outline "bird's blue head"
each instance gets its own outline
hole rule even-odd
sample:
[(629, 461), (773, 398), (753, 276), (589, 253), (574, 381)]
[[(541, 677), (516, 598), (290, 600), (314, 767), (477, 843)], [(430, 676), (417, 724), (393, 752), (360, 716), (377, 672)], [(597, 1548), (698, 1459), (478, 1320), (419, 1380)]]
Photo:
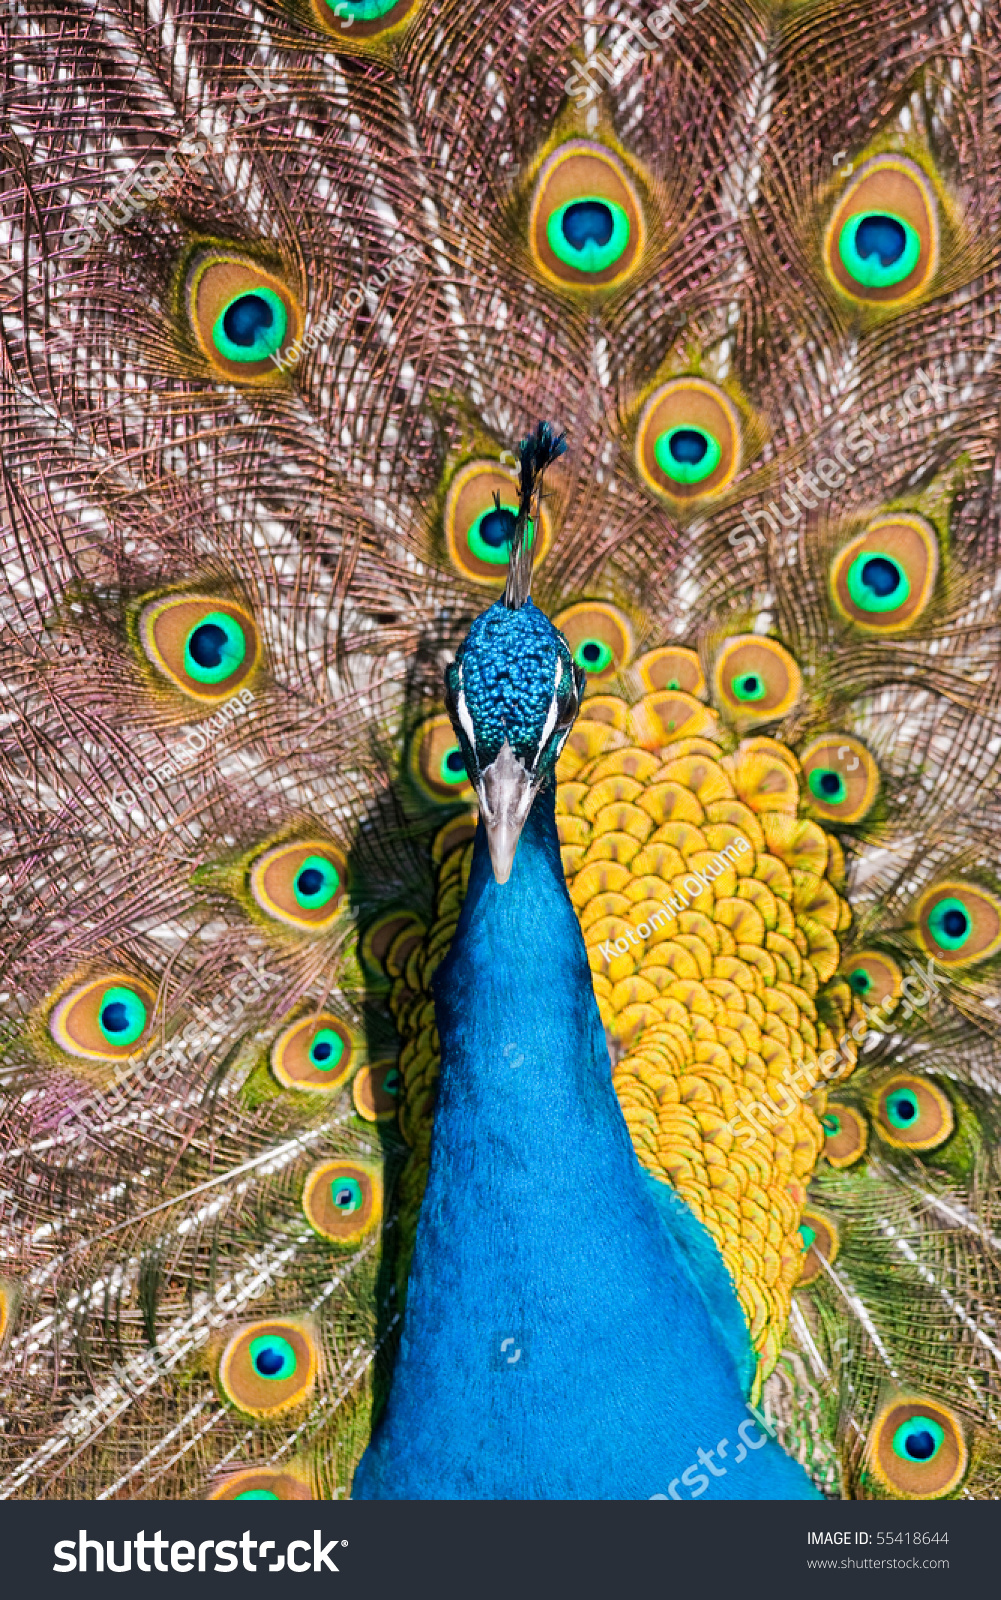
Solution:
[(579, 708), (586, 675), (575, 665), (566, 639), (529, 598), (532, 547), (524, 532), (537, 517), (543, 471), (565, 448), (565, 441), (542, 423), (521, 446), (521, 502), (513, 539), (506, 595), (476, 619), (446, 673), (445, 702), (464, 757), (467, 773), (477, 792), (496, 881), (502, 885), (508, 880), (520, 834), (539, 788), (550, 779)]

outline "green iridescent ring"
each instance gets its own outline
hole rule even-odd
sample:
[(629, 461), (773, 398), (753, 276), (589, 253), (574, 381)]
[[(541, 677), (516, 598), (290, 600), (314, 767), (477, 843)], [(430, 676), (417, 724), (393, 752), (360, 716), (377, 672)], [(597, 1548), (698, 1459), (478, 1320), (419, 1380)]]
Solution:
[[(243, 363), (252, 363), (265, 360), (281, 348), (288, 328), (288, 313), (280, 296), (268, 286), (260, 284), (251, 289), (242, 290), (220, 312), (213, 327), (212, 338), (218, 353), (227, 360)], [(241, 304), (255, 299), (261, 302), (272, 312), (269, 325), (256, 327), (252, 342), (236, 342), (226, 330), (226, 323)]]
[(892, 1442), (893, 1451), (900, 1458), (909, 1462), (928, 1463), (936, 1457), (945, 1439), (945, 1432), (938, 1422), (925, 1416), (912, 1416), (895, 1431)]
[(98, 1024), (105, 1039), (117, 1046), (126, 1046), (135, 1042), (143, 1033), (147, 1024), (147, 1010), (139, 996), (133, 991), (123, 986), (114, 986), (105, 991), (101, 999), (98, 1015)]
[[(720, 444), (711, 432), (690, 423), (673, 427), (658, 436), (654, 445), (654, 455), (660, 469), (670, 480), (684, 484), (698, 483), (711, 475), (718, 465), (721, 455)], [(678, 450), (700, 442), (704, 447), (704, 452), (699, 459), (692, 460), (680, 459), (672, 450), (672, 442)], [(678, 436), (694, 436), (692, 440)]]
[(294, 1375), (297, 1365), (295, 1351), (288, 1341), (278, 1335), (268, 1334), (257, 1338), (251, 1341), (249, 1349), (250, 1360), (256, 1374), (270, 1381), (282, 1381)]
[(955, 897), (948, 897), (937, 903), (929, 916), (929, 928), (940, 947), (949, 951), (960, 949), (969, 939), (972, 929), (972, 920), (966, 907), (961, 900)]
[(817, 1237), (816, 1230), (806, 1224), (801, 1224), (798, 1231), (803, 1242), (804, 1249), (809, 1250), (815, 1242)]
[(332, 1071), (341, 1061), (344, 1051), (344, 1043), (340, 1035), (333, 1030), (325, 1028), (319, 1030), (314, 1037), (309, 1048), (309, 1060), (318, 1071), (325, 1072)]
[(439, 775), (441, 781), (446, 784), (459, 787), (468, 781), (468, 775), (461, 749), (459, 745), (455, 744), (445, 751), (440, 764)]
[(898, 1090), (888, 1096), (885, 1103), (887, 1118), (893, 1127), (904, 1130), (912, 1128), (919, 1114), (920, 1109), (913, 1093), (908, 1090)]
[(848, 979), (849, 986), (857, 995), (867, 995), (873, 986), (872, 979), (864, 967), (858, 967), (852, 971)]
[(280, 1497), (272, 1491), (260, 1490), (250, 1490), (240, 1493), (233, 1497), (235, 1501), (258, 1500), (272, 1500), (277, 1501)]
[(368, 22), (378, 20), (390, 12), (398, 4), (398, 0), (326, 0), (330, 9), (345, 27), (348, 17), (353, 22)]
[(340, 885), (340, 875), (329, 860), (319, 855), (311, 855), (302, 862), (296, 874), (293, 890), (297, 903), (305, 909), (320, 909), (332, 900)]
[(736, 701), (743, 702), (756, 702), (764, 699), (767, 692), (767, 687), (763, 678), (757, 673), (745, 673), (735, 676), (731, 681), (731, 691)]
[(834, 1138), (841, 1130), (841, 1123), (840, 1118), (833, 1114), (827, 1113), (821, 1119), (821, 1123), (827, 1135)]
[(821, 803), (834, 806), (843, 803), (847, 794), (847, 788), (841, 775), (828, 768), (815, 768), (808, 774), (808, 786), (811, 793)]
[[(920, 237), (911, 224), (895, 213), (866, 211), (850, 218), (841, 229), (838, 244), (840, 258), (848, 274), (859, 284), (872, 289), (888, 288), (903, 282), (913, 271), (919, 262), (921, 251)], [(881, 255), (875, 250), (865, 256), (860, 253), (857, 244), (858, 231), (866, 224), (884, 218), (903, 229), (904, 243), (902, 251), (894, 261), (884, 265)]]
[[(872, 613), (884, 613), (896, 610), (907, 601), (912, 590), (905, 570), (896, 559), (882, 552), (866, 550), (856, 558), (849, 569), (847, 576), (847, 588), (852, 601), (862, 610)], [(886, 593), (882, 594), (866, 580), (865, 573), (875, 563), (882, 563), (884, 573), (888, 566), (896, 572), (897, 579), (896, 586)]]
[(613, 660), (613, 653), (610, 647), (599, 639), (590, 638), (581, 641), (574, 652), (573, 659), (576, 665), (586, 672), (593, 674), (605, 671)]
[(361, 1186), (356, 1179), (346, 1176), (340, 1176), (331, 1183), (331, 1197), (335, 1209), (343, 1215), (350, 1215), (360, 1209), (363, 1203), (363, 1194)]
[(188, 634), (184, 646), (184, 669), (194, 681), (210, 684), (222, 682), (238, 669), (246, 657), (247, 643), (244, 631), (234, 619), (226, 613), (220, 611), (207, 613)]
[[(473, 557), (490, 565), (507, 566), (510, 553), (510, 545), (506, 538), (498, 544), (489, 542), (483, 535), (482, 526), (487, 519), (495, 516), (498, 508), (491, 506), (478, 515), (469, 527), (466, 537), (469, 552)], [(517, 507), (503, 504), (499, 508), (501, 512), (508, 512), (513, 520), (517, 514)], [(530, 546), (534, 541), (534, 526), (531, 520), (527, 523), (527, 542)]]
[[(547, 239), (551, 250), (560, 262), (584, 273), (599, 273), (611, 267), (621, 258), (628, 246), (630, 237), (630, 224), (628, 216), (623, 208), (605, 196), (583, 195), (570, 200), (552, 212), (546, 226)], [(611, 234), (603, 244), (590, 237), (579, 247), (572, 244), (564, 231), (564, 218), (573, 207), (594, 205), (605, 208), (611, 219)]]

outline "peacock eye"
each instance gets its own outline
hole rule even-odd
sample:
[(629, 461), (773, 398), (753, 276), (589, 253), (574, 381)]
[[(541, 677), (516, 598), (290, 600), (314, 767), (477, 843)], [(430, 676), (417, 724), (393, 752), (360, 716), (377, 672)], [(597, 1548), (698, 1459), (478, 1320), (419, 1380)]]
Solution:
[(391, 1120), (397, 1116), (402, 1081), (399, 1069), (394, 1061), (385, 1061), (371, 1064), (361, 1069), (355, 1077), (352, 1086), (352, 1097), (356, 1111), (366, 1122), (377, 1122)]
[(355, 1243), (379, 1223), (382, 1213), (382, 1179), (377, 1167), (342, 1160), (323, 1163), (310, 1171), (305, 1183), (302, 1203), (304, 1214), (311, 1227), (322, 1237), (337, 1244)]
[(460, 747), (457, 742), (449, 748), (442, 757), (440, 768), (440, 775), (442, 783), (456, 786), (461, 786), (469, 781), (464, 758)]
[(573, 663), (586, 677), (589, 686), (609, 679), (629, 664), (633, 650), (632, 628), (624, 614), (605, 602), (581, 602), (568, 608), (554, 618), (555, 625), (563, 634), (569, 647)]
[(344, 857), (338, 849), (324, 840), (281, 845), (265, 852), (251, 864), (249, 883), (250, 891), (257, 905), (270, 917), (304, 931), (319, 931), (331, 926), (344, 900), (347, 888), (347, 867)]
[(838, 288), (855, 300), (878, 304), (896, 304), (922, 291), (936, 268), (938, 252), (936, 199), (927, 178), (916, 163), (897, 157), (881, 157), (867, 163), (845, 191), (831, 218), (825, 240), (825, 263)]
[(857, 822), (867, 814), (876, 800), (880, 784), (879, 769), (873, 758), (859, 741), (847, 735), (824, 735), (811, 742), (802, 752), (800, 758), (814, 812), (833, 821), (849, 824)]
[(455, 737), (451, 722), (447, 715), (437, 715), (418, 727), (412, 739), (409, 766), (410, 774), (419, 791), (428, 798), (439, 803), (466, 802), (471, 796), (472, 790), (462, 750)]
[(831, 1103), (821, 1120), (825, 1133), (824, 1156), (832, 1168), (840, 1170), (855, 1164), (864, 1154), (868, 1143), (868, 1128), (864, 1117), (853, 1108), (842, 1104)]
[(897, 963), (881, 952), (862, 950), (849, 957), (842, 965), (841, 972), (854, 994), (874, 1005), (881, 1005), (886, 1009), (886, 1001), (898, 999), (901, 993), (902, 975)]
[(288, 1319), (254, 1322), (240, 1329), (228, 1342), (220, 1359), (218, 1379), (220, 1390), (238, 1409), (248, 1415), (260, 1418), (276, 1416), (300, 1404), (314, 1387), (317, 1369), (316, 1344), (307, 1329)]
[(916, 230), (903, 218), (890, 213), (870, 211), (853, 215), (841, 228), (838, 243), (839, 256), (849, 275), (862, 287), (880, 289), (899, 284), (912, 273), (920, 258), (921, 244)]
[(921, 896), (916, 909), (919, 937), (925, 949), (946, 965), (963, 965), (985, 959), (1001, 950), (1001, 899), (984, 889), (960, 882), (941, 883)]
[(837, 1231), (832, 1221), (818, 1212), (804, 1211), (798, 1231), (806, 1253), (800, 1271), (798, 1282), (799, 1287), (807, 1285), (823, 1275), (823, 1262), (833, 1263), (837, 1256), (839, 1245)]
[(189, 676), (201, 683), (216, 684), (231, 678), (245, 660), (247, 652), (247, 640), (244, 630), (234, 618), (220, 611), (210, 613), (187, 634), (184, 646), (184, 666)]
[(638, 423), (635, 450), (636, 468), (642, 480), (659, 496), (675, 503), (718, 493), (730, 483), (740, 465), (741, 433), (739, 414), (727, 395), (716, 386), (694, 376), (675, 379), (655, 390), (645, 404)]
[(122, 1059), (132, 1054), (147, 1036), (155, 1006), (155, 994), (151, 988), (135, 979), (117, 974), (110, 974), (72, 988), (54, 1007), (49, 1019), (49, 1032), (55, 1043), (68, 1054), (85, 1059), (102, 1060)]
[(951, 1136), (955, 1122), (953, 1106), (947, 1095), (930, 1080), (907, 1074), (897, 1074), (880, 1089), (875, 1103), (874, 1126), (879, 1137), (891, 1147), (925, 1151), (937, 1148)]
[(145, 654), (156, 667), (187, 695), (208, 702), (226, 699), (246, 683), (258, 662), (259, 648), (257, 628), (249, 614), (235, 603), (201, 596), (175, 596), (148, 602), (139, 615), (139, 638)]
[(799, 698), (802, 686), (801, 671), (791, 655), (776, 641), (758, 635), (745, 635), (729, 640), (718, 653), (714, 669), (714, 692), (721, 709), (742, 725), (770, 721), (785, 716)]
[(282, 1032), (272, 1046), (270, 1060), (272, 1070), (278, 1081), (288, 1088), (313, 1092), (332, 1093), (341, 1087), (349, 1075), (360, 1051), (359, 1042), (347, 1024), (332, 1015), (325, 1013), (294, 1023)]
[(279, 351), (284, 343), (288, 325), (288, 314), (282, 301), (274, 291), (264, 284), (251, 291), (241, 293), (232, 299), (218, 315), (212, 335), (216, 350), (224, 359), (242, 363), (262, 361)]
[[(477, 460), (461, 468), (452, 479), (445, 501), (444, 518), (445, 541), (450, 561), (460, 573), (478, 583), (498, 584), (505, 578), (518, 507), (518, 480), (514, 472), (491, 461)], [(552, 533), (548, 512), (543, 506), (534, 563), (539, 564), (549, 549)], [(529, 541), (536, 543), (536, 529), (529, 523)]]
[(598, 196), (585, 196), (565, 203), (551, 212), (546, 225), (546, 234), (550, 248), (559, 261), (577, 271), (590, 274), (603, 272), (617, 263), (628, 247), (630, 235), (629, 217), (623, 207), (611, 200)]
[(603, 640), (589, 637), (576, 646), (573, 657), (574, 662), (585, 672), (591, 674), (603, 674), (613, 660), (613, 651)]
[(895, 1496), (910, 1499), (933, 1499), (948, 1494), (958, 1486), (966, 1470), (968, 1454), (960, 1421), (948, 1406), (923, 1397), (893, 1400), (879, 1415), (870, 1436), (868, 1455), (876, 1476)]
[(934, 1460), (945, 1442), (945, 1431), (935, 1420), (921, 1415), (915, 1415), (899, 1426), (893, 1436), (892, 1447), (896, 1455), (906, 1461), (926, 1463)]
[(281, 279), (245, 255), (208, 249), (195, 254), (185, 278), (185, 299), (189, 323), (205, 356), (220, 375), (237, 382), (279, 377), (278, 361), (299, 336), (303, 320), (297, 299)]
[(666, 477), (678, 484), (697, 484), (709, 477), (718, 466), (722, 452), (717, 440), (706, 428), (690, 426), (675, 426), (660, 434), (654, 441), (654, 453), (657, 464)]
[(853, 540), (837, 555), (831, 570), (831, 594), (836, 610), (864, 631), (899, 631), (910, 625), (925, 608), (933, 592), (938, 570), (938, 547), (933, 528), (921, 517), (900, 514), (874, 521), (864, 533)]
[(248, 1490), (233, 1496), (233, 1499), (238, 1501), (261, 1500), (272, 1500), (277, 1501), (280, 1497), (272, 1491), (266, 1490)]
[(534, 262), (546, 278), (563, 286), (591, 289), (616, 285), (635, 269), (646, 241), (640, 200), (623, 164), (605, 146), (587, 141), (572, 141), (555, 152), (544, 165), (536, 182), (529, 220), (529, 243)]
[(251, 1341), (249, 1348), (250, 1362), (257, 1375), (270, 1381), (283, 1381), (295, 1374), (297, 1363), (294, 1349), (288, 1341), (271, 1333)]

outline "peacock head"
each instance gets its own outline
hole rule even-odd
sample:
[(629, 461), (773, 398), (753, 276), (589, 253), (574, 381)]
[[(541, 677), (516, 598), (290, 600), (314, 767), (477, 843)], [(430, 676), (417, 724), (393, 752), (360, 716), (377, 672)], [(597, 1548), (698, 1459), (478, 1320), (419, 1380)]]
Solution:
[(586, 675), (575, 665), (566, 639), (530, 599), (533, 546), (525, 535), (539, 514), (543, 472), (565, 450), (565, 440), (544, 423), (520, 447), (520, 504), (511, 539), (510, 565), (504, 597), (476, 619), (446, 672), (445, 702), (479, 801), (496, 882), (507, 883), (519, 838), (539, 789), (553, 777), (556, 764), (579, 708)]

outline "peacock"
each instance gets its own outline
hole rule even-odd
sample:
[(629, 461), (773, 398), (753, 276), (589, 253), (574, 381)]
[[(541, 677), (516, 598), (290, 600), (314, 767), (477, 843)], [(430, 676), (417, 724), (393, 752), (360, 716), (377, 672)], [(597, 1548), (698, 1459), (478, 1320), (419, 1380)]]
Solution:
[(4, 18), (2, 780), (0, 1050), (0, 1497), (57, 1499), (986, 1499), (1001, 1493), (998, 675), (999, 25), (982, 0), (677, 0), (648, 12), (616, 0), (558, 8), (432, 0), (13, 1)]

